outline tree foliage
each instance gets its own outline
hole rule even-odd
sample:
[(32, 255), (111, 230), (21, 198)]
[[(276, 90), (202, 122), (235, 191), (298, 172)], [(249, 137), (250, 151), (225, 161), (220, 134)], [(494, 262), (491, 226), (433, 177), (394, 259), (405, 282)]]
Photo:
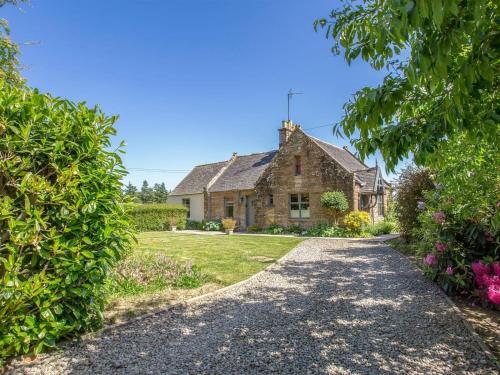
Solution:
[(498, 144), (499, 102), (499, 57), (498, 0), (363, 0), (359, 1), (345, 1), (342, 7), (333, 10), (328, 18), (317, 20), (314, 27), (325, 27), (327, 37), (334, 39), (332, 51), (336, 54), (343, 53), (345, 60), (349, 63), (360, 57), (377, 70), (385, 68), (389, 71), (379, 87), (366, 87), (357, 92), (352, 100), (345, 104), (345, 117), (335, 128), (336, 132), (352, 136), (359, 130), (359, 138), (353, 142), (363, 158), (379, 149), (383, 155), (388, 169), (393, 169), (401, 159), (413, 152), (416, 162), (421, 164), (433, 159), (436, 150), (448, 139), (463, 132), (471, 140), (486, 140), (491, 144)]
[(349, 206), (348, 201), (344, 193), (340, 191), (330, 191), (324, 193), (321, 195), (320, 204), (324, 209), (326, 209), (334, 224), (338, 224), (338, 217), (347, 210)]
[(0, 83), (0, 320), (0, 359), (34, 349), (37, 353), (46, 347), (52, 347), (60, 337), (73, 335), (101, 325), (104, 300), (103, 284), (108, 271), (128, 247), (130, 238), (128, 221), (122, 204), (121, 179), (127, 174), (117, 153), (108, 151), (116, 117), (107, 117), (97, 108), (91, 108), (32, 90)]
[(144, 180), (140, 191), (130, 182), (125, 186), (124, 191), (124, 195), (129, 198), (136, 203), (167, 203), (169, 192), (166, 187), (164, 183), (155, 183), (152, 189), (148, 182)]
[[(18, 72), (19, 60), (18, 61), (19, 46), (10, 39), (10, 29), (7, 20), (0, 18), (0, 80), (13, 85), (21, 85), (24, 81)], [(6, 4), (11, 4), (16, 5), (22, 1), (15, 0), (0, 0), (0, 8)]]
[(413, 232), (419, 225), (418, 217), (425, 205), (424, 198), (425, 193), (434, 189), (434, 183), (429, 169), (412, 166), (408, 166), (401, 173), (398, 178), (396, 186), (395, 209), (396, 216), (398, 220), (402, 236), (408, 241)]

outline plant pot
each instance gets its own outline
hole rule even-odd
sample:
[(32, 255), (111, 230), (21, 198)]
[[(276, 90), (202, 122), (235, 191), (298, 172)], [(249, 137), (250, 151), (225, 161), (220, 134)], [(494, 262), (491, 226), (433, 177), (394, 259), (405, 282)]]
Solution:
[(171, 230), (172, 232), (176, 232), (177, 231), (177, 227), (175, 226), (171, 226)]
[(232, 235), (234, 230), (232, 229), (226, 229), (225, 232), (227, 235)]

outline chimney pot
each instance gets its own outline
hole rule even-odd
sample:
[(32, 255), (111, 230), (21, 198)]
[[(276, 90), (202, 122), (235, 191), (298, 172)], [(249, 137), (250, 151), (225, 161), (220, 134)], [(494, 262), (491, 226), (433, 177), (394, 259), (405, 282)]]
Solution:
[(292, 120), (286, 120), (282, 121), (282, 127), (278, 130), (279, 132), (279, 146), (281, 147), (289, 138), (292, 133), (296, 128), (300, 128), (299, 124), (294, 124)]

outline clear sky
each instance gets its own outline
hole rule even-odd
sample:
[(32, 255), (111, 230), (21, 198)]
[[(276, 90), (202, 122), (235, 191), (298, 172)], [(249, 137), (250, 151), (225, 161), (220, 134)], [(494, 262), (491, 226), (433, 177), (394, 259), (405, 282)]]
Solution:
[[(124, 163), (131, 173), (126, 180), (138, 185), (146, 178), (150, 183), (165, 182), (168, 188), (174, 188), (187, 172), (172, 173), (164, 170), (189, 170), (195, 165), (229, 159), (232, 153), (245, 154), (276, 149), (278, 141), (278, 128), (287, 115), (287, 93), (290, 88), (305, 94), (296, 97), (292, 104), (292, 119), (306, 129), (331, 123), (341, 118), (343, 105), (360, 87), (375, 85), (381, 81), (383, 73), (374, 71), (362, 60), (348, 67), (341, 56), (333, 56), (330, 51), (331, 42), (325, 39), (323, 32), (314, 33), (313, 20), (327, 15), (338, 2), (319, 0), (105, 0), (32, 0), (20, 9), (10, 6), (0, 8), (0, 18), (6, 18), (10, 23), (13, 40), (23, 44), (21, 59), (29, 85), (56, 95), (101, 106), (107, 114), (119, 114), (117, 144), (121, 139), (127, 143)], [(341, 146), (348, 144), (348, 140), (333, 138), (331, 126), (307, 130), (312, 135)], [(374, 165), (375, 159), (369, 158), (366, 163)]]

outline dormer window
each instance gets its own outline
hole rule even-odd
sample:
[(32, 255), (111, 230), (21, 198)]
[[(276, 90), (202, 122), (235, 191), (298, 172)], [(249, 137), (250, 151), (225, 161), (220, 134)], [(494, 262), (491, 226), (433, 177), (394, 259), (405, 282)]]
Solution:
[(300, 155), (296, 155), (295, 158), (295, 176), (297, 176), (301, 175), (302, 169), (302, 162), (301, 157)]

